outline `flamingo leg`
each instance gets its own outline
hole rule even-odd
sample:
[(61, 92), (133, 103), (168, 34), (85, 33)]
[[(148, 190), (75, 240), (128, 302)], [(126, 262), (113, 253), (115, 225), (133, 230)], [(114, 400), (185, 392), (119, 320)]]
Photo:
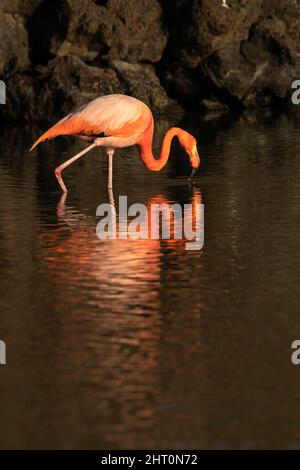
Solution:
[(108, 155), (109, 159), (109, 164), (108, 181), (108, 190), (112, 190), (113, 172), (113, 161), (114, 149), (111, 149), (111, 148), (107, 150)]
[(97, 146), (98, 145), (94, 143), (89, 146), (75, 155), (64, 163), (55, 169), (55, 175), (62, 190), (65, 194), (67, 191), (67, 189), (62, 178), (61, 174), (62, 170), (63, 170), (74, 162), (82, 156), (93, 148)]

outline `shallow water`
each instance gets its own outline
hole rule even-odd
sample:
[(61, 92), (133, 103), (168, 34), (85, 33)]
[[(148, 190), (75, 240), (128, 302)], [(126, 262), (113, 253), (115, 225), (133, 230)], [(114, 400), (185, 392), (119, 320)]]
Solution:
[(62, 201), (52, 170), (86, 144), (66, 139), (54, 140), (28, 155), (27, 149), (42, 129), (19, 126), (2, 127), (0, 138), (0, 338), (7, 344), (7, 365), (0, 367), (0, 391), (1, 409), (0, 448), (206, 448), (300, 448), (298, 391), (300, 386), (300, 368), (291, 364), (291, 342), (300, 337), (300, 235), (300, 158), (299, 115), (264, 114), (260, 115), (200, 118), (196, 116), (158, 118), (155, 148), (159, 146), (164, 131), (171, 125), (179, 125), (197, 135), (203, 166), (192, 190), (185, 182), (189, 169), (182, 151), (174, 144), (170, 163), (160, 174), (149, 173), (140, 162), (135, 149), (124, 149), (114, 158), (114, 197), (127, 194), (129, 203), (161, 200), (181, 203), (201, 201), (205, 204), (205, 242), (202, 250), (188, 252), (181, 241), (147, 240), (99, 240), (96, 236), (96, 207), (109, 199), (106, 189), (107, 157), (99, 150), (94, 151), (64, 172), (69, 191), (67, 199)]

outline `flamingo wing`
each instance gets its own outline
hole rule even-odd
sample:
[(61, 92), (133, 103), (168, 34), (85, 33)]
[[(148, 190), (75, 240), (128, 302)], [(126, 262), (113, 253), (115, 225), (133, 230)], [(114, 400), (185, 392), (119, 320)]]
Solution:
[(152, 121), (152, 114), (149, 108), (141, 101), (129, 96), (116, 94), (100, 97), (82, 106), (62, 119), (43, 134), (33, 145), (30, 150), (33, 150), (41, 141), (63, 135), (78, 135), (98, 137), (102, 135), (122, 138), (140, 136), (149, 126)]

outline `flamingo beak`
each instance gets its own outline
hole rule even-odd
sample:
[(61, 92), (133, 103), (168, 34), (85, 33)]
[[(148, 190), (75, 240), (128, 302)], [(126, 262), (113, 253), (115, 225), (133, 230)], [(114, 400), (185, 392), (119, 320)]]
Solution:
[(197, 168), (193, 168), (193, 169), (189, 177), (189, 181), (193, 179), (193, 178), (197, 172)]
[(199, 169), (200, 163), (200, 159), (196, 145), (195, 145), (191, 151), (189, 153), (190, 158), (190, 162), (192, 167), (193, 168), (191, 173), (189, 179), (190, 180), (194, 177), (197, 172), (198, 167)]

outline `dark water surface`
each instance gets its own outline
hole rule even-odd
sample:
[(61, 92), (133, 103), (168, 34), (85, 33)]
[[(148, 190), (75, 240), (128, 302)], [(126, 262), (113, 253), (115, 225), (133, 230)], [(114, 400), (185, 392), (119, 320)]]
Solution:
[(300, 158), (299, 116), (265, 114), (261, 116), (200, 118), (196, 116), (179, 119), (171, 116), (157, 119), (156, 149), (167, 126), (178, 124), (198, 136), (202, 160), (201, 172), (193, 191), (186, 184), (187, 164), (182, 151), (174, 144), (171, 161), (160, 174), (149, 173), (142, 165), (135, 149), (124, 149), (115, 157), (114, 196), (127, 195), (129, 202), (148, 203), (154, 199), (183, 203), (197, 200), (205, 203), (205, 242), (202, 251), (187, 252), (181, 241), (145, 240), (99, 240), (96, 236), (96, 207), (103, 202), (109, 202), (106, 188), (107, 158), (101, 150), (94, 151), (65, 171), (64, 176), (70, 191), (65, 202), (61, 200), (52, 170), (86, 144), (68, 139), (53, 141), (28, 154), (27, 149), (43, 129), (20, 126), (0, 128), (0, 338), (7, 343), (7, 366), (0, 366), (0, 448), (287, 448), (300, 447), (300, 368), (291, 364), (291, 342), (300, 337)]

